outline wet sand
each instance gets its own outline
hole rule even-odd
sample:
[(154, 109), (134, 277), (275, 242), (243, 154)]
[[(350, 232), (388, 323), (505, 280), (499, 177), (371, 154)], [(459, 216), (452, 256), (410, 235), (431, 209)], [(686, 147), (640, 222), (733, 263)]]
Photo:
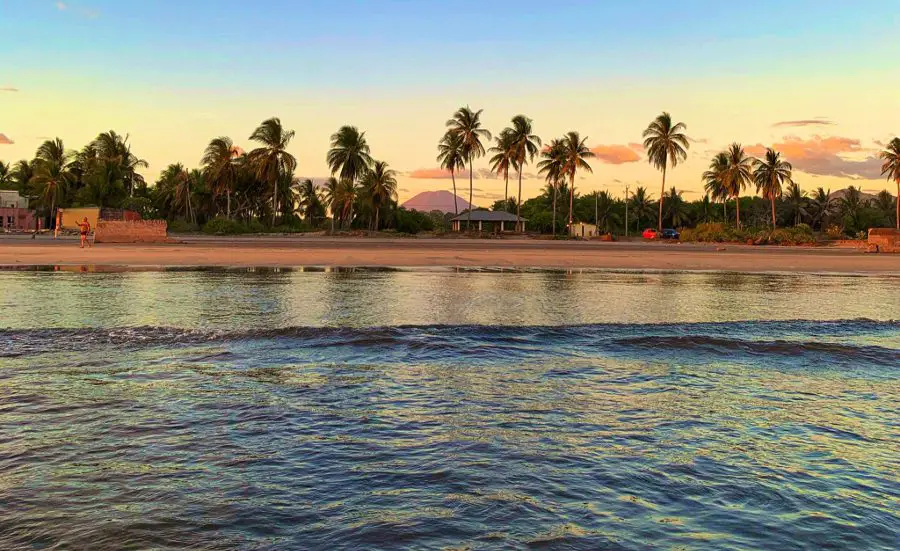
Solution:
[(232, 238), (188, 237), (175, 244), (98, 244), (92, 249), (79, 249), (77, 241), (0, 237), (0, 265), (91, 265), (143, 267), (158, 266), (341, 266), (545, 268), (706, 271), (900, 274), (900, 255), (866, 254), (856, 249), (788, 247), (627, 242), (613, 243), (563, 241), (292, 237), (238, 237)]

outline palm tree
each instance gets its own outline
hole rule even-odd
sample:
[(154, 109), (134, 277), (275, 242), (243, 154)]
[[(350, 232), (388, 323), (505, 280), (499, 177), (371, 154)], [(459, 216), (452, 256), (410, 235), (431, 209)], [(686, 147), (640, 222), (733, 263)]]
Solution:
[(513, 162), (518, 174), (518, 195), (516, 212), (517, 216), (517, 231), (521, 226), (521, 205), (523, 168), (527, 163), (532, 161), (537, 154), (542, 144), (541, 139), (536, 135), (532, 133), (532, 120), (521, 114), (513, 117), (511, 131), (512, 136), (513, 158)]
[(26, 195), (27, 193), (28, 187), (35, 173), (35, 162), (33, 161), (19, 160), (13, 167), (10, 173), (10, 178), (15, 184), (17, 189), (21, 194)]
[(334, 233), (334, 224), (339, 202), (339, 184), (337, 179), (333, 177), (329, 177), (326, 181), (323, 187), (323, 199), (325, 204), (331, 213), (331, 233)]
[(897, 189), (896, 222), (897, 229), (900, 229), (900, 137), (894, 137), (883, 151), (879, 153), (879, 157), (884, 161), (882, 167), (882, 175), (886, 176), (888, 180), (892, 180), (896, 183)]
[(457, 191), (455, 179), (455, 173), (464, 169), (466, 161), (462, 137), (461, 135), (449, 129), (444, 135), (438, 145), (438, 149), (439, 153), (437, 159), (441, 168), (450, 172), (453, 185), (454, 207), (454, 212), (455, 216), (459, 216), (457, 198)]
[(686, 126), (683, 122), (674, 124), (669, 113), (664, 112), (651, 122), (643, 133), (644, 147), (647, 153), (649, 163), (662, 172), (661, 198), (659, 205), (658, 231), (662, 231), (663, 209), (663, 198), (665, 196), (666, 178), (667, 167), (675, 168), (680, 161), (685, 161), (690, 144), (687, 137), (684, 133)]
[(706, 194), (697, 206), (697, 223), (708, 223), (714, 219), (713, 207), (714, 207), (709, 194)]
[(308, 223), (312, 224), (315, 217), (324, 211), (321, 198), (315, 183), (310, 179), (306, 179), (301, 181), (297, 182), (297, 192), (302, 213)]
[(563, 157), (562, 174), (569, 177), (569, 193), (570, 197), (569, 214), (569, 226), (573, 225), (574, 193), (576, 172), (580, 169), (592, 173), (592, 169), (586, 160), (595, 156), (586, 145), (587, 137), (581, 138), (577, 131), (570, 131), (562, 138), (563, 150)]
[(653, 214), (652, 199), (648, 194), (644, 187), (638, 187), (632, 195), (630, 203), (631, 205), (631, 210), (636, 218), (636, 227), (638, 232), (640, 232), (640, 220), (645, 217), (649, 220)]
[(136, 185), (146, 185), (143, 176), (136, 171), (140, 168), (149, 168), (148, 162), (135, 156), (131, 151), (130, 144), (128, 144), (128, 135), (122, 136), (111, 130), (97, 136), (92, 143), (99, 159), (107, 165), (107, 181), (121, 181), (128, 187), (129, 195), (133, 196)]
[(792, 167), (790, 163), (782, 159), (780, 153), (771, 148), (767, 148), (764, 160), (756, 159), (753, 177), (758, 192), (765, 198), (770, 200), (773, 230), (776, 226), (775, 200), (781, 197), (783, 185), (792, 183)]
[(351, 227), (353, 219), (353, 208), (359, 196), (360, 189), (358, 185), (351, 180), (339, 180), (335, 198), (341, 218), (348, 228)]
[(677, 191), (675, 187), (672, 187), (666, 196), (668, 199), (668, 204), (666, 208), (665, 215), (666, 219), (671, 221), (673, 227), (681, 227), (685, 225), (690, 221), (687, 204), (683, 200), (681, 192)]
[(467, 159), (469, 168), (470, 190), (469, 202), (470, 206), (467, 219), (467, 231), (471, 226), (471, 215), (473, 199), (473, 177), (474, 173), (473, 162), (475, 158), (479, 158), (485, 154), (485, 149), (481, 140), (491, 140), (491, 133), (482, 127), (480, 117), (483, 110), (474, 111), (467, 106), (458, 109), (446, 123), (446, 125), (450, 132), (456, 134), (460, 137), (463, 156)]
[(734, 197), (736, 201), (736, 224), (739, 229), (741, 227), (740, 216), (740, 195), (742, 190), (748, 185), (752, 178), (752, 169), (753, 159), (746, 155), (741, 145), (737, 143), (733, 143), (726, 151), (728, 158), (728, 163), (723, 180), (726, 189), (731, 197)]
[[(821, 229), (824, 225), (826, 218), (834, 212), (836, 200), (831, 196), (830, 189), (827, 191), (820, 186), (808, 201), (812, 225)], [(799, 191), (799, 186), (796, 187)]]
[(160, 206), (174, 212), (182, 211), (184, 218), (186, 222), (193, 222), (195, 218), (192, 198), (193, 192), (191, 188), (192, 180), (189, 173), (181, 163), (176, 163), (168, 166), (161, 174), (157, 186), (159, 192)]
[(841, 211), (845, 218), (849, 219), (851, 227), (855, 230), (861, 229), (860, 217), (862, 209), (868, 205), (868, 201), (863, 199), (860, 189), (851, 185), (847, 188), (846, 192), (840, 201)]
[(878, 193), (875, 200), (875, 207), (882, 212), (889, 222), (894, 214), (893, 210), (895, 209), (895, 198), (885, 189)]
[(372, 169), (365, 176), (363, 180), (363, 186), (371, 203), (375, 211), (374, 231), (378, 231), (379, 225), (379, 215), (381, 206), (389, 200), (396, 200), (397, 196), (397, 188), (396, 171), (389, 168), (387, 163), (382, 161), (376, 161)]
[(596, 219), (595, 221), (598, 231), (602, 228), (606, 233), (611, 233), (616, 225), (620, 222), (620, 217), (615, 211), (615, 206), (616, 202), (612, 197), (608, 191), (604, 190), (599, 192), (595, 192)]
[(788, 207), (789, 215), (793, 217), (795, 226), (800, 224), (802, 217), (808, 214), (806, 208), (808, 200), (805, 193), (796, 182), (791, 181), (787, 186), (784, 196), (784, 200)]
[(727, 211), (727, 201), (730, 194), (726, 185), (725, 180), (729, 162), (728, 154), (724, 152), (719, 152), (712, 160), (707, 171), (704, 172), (702, 177), (705, 183), (705, 191), (710, 195), (713, 200), (721, 200), (723, 205), (723, 221), (727, 224), (728, 220)]
[(48, 207), (51, 221), (51, 228), (55, 223), (56, 208), (62, 201), (72, 177), (68, 170), (68, 166), (72, 157), (72, 153), (66, 150), (61, 139), (57, 138), (52, 140), (47, 140), (38, 148), (34, 162), (34, 173), (30, 182), (36, 187), (36, 191), (43, 204)]
[(500, 134), (494, 137), (495, 145), (490, 148), (488, 152), (495, 153), (489, 160), (492, 172), (504, 177), (505, 183), (505, 187), (504, 200), (508, 199), (508, 181), (510, 169), (513, 167), (514, 159), (514, 155), (512, 129), (506, 127)]
[(235, 159), (240, 156), (241, 150), (235, 146), (229, 137), (222, 136), (212, 140), (207, 147), (201, 162), (205, 179), (211, 187), (214, 197), (220, 196), (223, 192), (226, 196), (226, 218), (231, 219), (231, 195), (237, 183), (238, 169)]
[(539, 173), (545, 174), (545, 178), (551, 188), (552, 200), (552, 231), (555, 238), (556, 226), (557, 201), (559, 186), (560, 182), (564, 179), (563, 170), (565, 150), (563, 140), (559, 139), (553, 139), (543, 150), (541, 154), (542, 159), (538, 164)]
[(0, 161), (0, 189), (5, 189), (12, 181), (11, 169), (9, 164), (2, 161)]
[(294, 156), (287, 152), (287, 147), (296, 133), (292, 130), (285, 130), (279, 118), (273, 117), (263, 122), (251, 135), (248, 139), (260, 143), (261, 147), (255, 149), (250, 152), (248, 157), (258, 179), (266, 182), (272, 186), (272, 223), (274, 227), (278, 209), (277, 201), (278, 197), (278, 182), (283, 174), (292, 174), (296, 167), (296, 160)]
[(373, 163), (373, 159), (370, 155), (370, 148), (365, 137), (365, 132), (360, 132), (355, 126), (343, 126), (331, 136), (331, 148), (325, 157), (333, 176), (337, 173), (340, 180), (349, 180), (356, 183), (368, 172)]

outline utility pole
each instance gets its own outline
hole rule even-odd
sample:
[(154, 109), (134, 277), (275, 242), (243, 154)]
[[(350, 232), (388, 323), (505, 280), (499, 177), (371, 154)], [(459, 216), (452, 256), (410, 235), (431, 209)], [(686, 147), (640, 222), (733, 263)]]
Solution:
[(625, 236), (627, 239), (629, 230), (628, 219), (628, 208), (629, 190), (629, 186), (630, 185), (626, 184), (625, 189), (626, 193), (625, 204)]

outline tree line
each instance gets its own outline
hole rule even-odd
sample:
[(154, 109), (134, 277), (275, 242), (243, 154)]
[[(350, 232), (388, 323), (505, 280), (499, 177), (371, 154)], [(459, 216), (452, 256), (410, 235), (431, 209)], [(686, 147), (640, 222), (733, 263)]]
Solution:
[[(198, 228), (213, 221), (226, 230), (240, 224), (247, 228), (291, 230), (324, 227), (331, 229), (443, 229), (449, 217), (434, 213), (413, 213), (398, 206), (396, 172), (388, 164), (373, 157), (364, 132), (353, 126), (343, 126), (331, 136), (326, 161), (332, 175), (322, 183), (296, 177), (297, 159), (287, 151), (295, 132), (284, 127), (277, 117), (262, 122), (247, 138), (256, 146), (246, 153), (227, 136), (211, 139), (195, 170), (178, 163), (167, 166), (152, 187), (139, 172), (149, 164), (132, 152), (128, 136), (111, 131), (102, 133), (79, 151), (67, 150), (59, 137), (40, 144), (32, 160), (22, 160), (10, 166), (0, 161), (0, 187), (16, 189), (33, 200), (52, 221), (57, 208), (72, 206), (105, 206), (136, 210), (146, 217), (163, 217), (187, 228)], [(690, 144), (685, 125), (664, 112), (654, 119), (643, 132), (643, 145), (649, 163), (661, 172), (662, 182), (658, 200), (641, 186), (621, 200), (604, 191), (581, 195), (576, 190), (576, 175), (592, 171), (588, 138), (573, 130), (546, 143), (534, 133), (532, 119), (517, 115), (495, 136), (481, 124), (482, 111), (464, 107), (453, 112), (437, 145), (437, 161), (451, 176), (455, 201), (458, 194), (456, 175), (468, 171), (470, 205), (473, 201), (474, 161), (489, 154), (490, 170), (504, 180), (504, 198), (492, 206), (528, 220), (530, 228), (556, 234), (577, 220), (596, 223), (603, 229), (617, 234), (644, 225), (687, 227), (708, 221), (731, 223), (729, 208), (733, 210), (735, 227), (807, 224), (821, 231), (836, 223), (851, 234), (877, 225), (900, 225), (900, 204), (885, 190), (869, 201), (852, 185), (840, 199), (820, 188), (807, 195), (793, 179), (793, 167), (772, 147), (756, 160), (737, 142), (714, 156), (702, 177), (706, 196), (688, 203), (674, 187), (666, 190), (666, 174), (687, 159)], [(883, 162), (882, 173), (900, 189), (900, 138), (894, 138), (879, 155)], [(547, 184), (540, 195), (522, 202), (522, 181), (525, 168), (534, 162)], [(511, 174), (518, 189), (513, 197), (508, 191)], [(568, 199), (568, 208), (560, 212), (559, 198)], [(747, 197), (746, 189), (754, 188), (759, 197)], [(712, 207), (721, 202), (722, 216)], [(768, 203), (765, 216), (761, 202)]]

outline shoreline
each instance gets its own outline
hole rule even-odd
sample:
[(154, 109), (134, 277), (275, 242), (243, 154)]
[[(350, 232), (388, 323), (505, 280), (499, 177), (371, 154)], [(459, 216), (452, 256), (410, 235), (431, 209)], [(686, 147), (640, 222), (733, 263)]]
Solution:
[(92, 249), (80, 249), (76, 240), (0, 238), (0, 265), (11, 268), (31, 266), (94, 266), (148, 268), (235, 268), (266, 267), (314, 269), (318, 267), (427, 269), (434, 268), (465, 268), (535, 270), (579, 270), (665, 272), (813, 273), (854, 275), (900, 275), (900, 255), (864, 253), (858, 250), (837, 248), (618, 242), (468, 240), (448, 239), (415, 240), (391, 238), (302, 238), (280, 237), (267, 238), (185, 237), (177, 244), (98, 244)]

